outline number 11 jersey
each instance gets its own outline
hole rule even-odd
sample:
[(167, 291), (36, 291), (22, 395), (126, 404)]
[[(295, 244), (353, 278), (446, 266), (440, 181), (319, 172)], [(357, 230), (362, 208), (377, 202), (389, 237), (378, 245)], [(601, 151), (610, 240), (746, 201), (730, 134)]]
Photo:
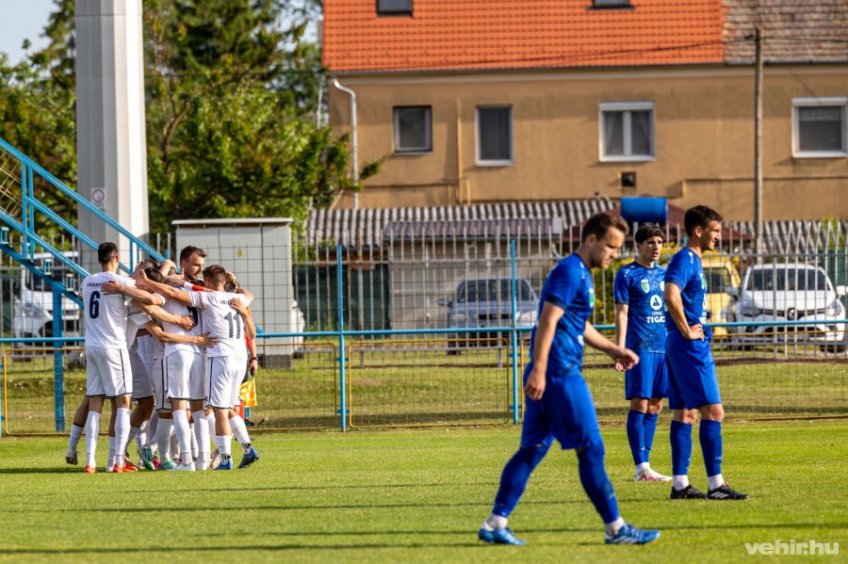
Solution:
[(202, 291), (190, 293), (192, 306), (202, 310), (203, 328), (204, 332), (219, 339), (217, 344), (206, 348), (206, 357), (233, 357), (246, 360), (247, 354), (245, 340), (244, 321), (240, 314), (228, 304), (233, 300), (239, 300), (248, 305), (247, 299), (241, 294), (216, 291), (212, 292)]

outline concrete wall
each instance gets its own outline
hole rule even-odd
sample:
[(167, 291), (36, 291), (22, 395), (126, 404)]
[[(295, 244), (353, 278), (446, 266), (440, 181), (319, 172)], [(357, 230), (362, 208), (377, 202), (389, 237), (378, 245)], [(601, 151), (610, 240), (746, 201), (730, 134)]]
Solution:
[[(754, 69), (747, 67), (658, 68), (645, 69), (496, 72), (474, 74), (343, 76), (339, 80), (358, 94), (359, 164), (384, 157), (382, 172), (366, 181), (360, 207), (451, 205), (484, 201), (543, 200), (591, 197), (596, 191), (611, 197), (647, 194), (670, 197), (680, 207), (703, 203), (719, 208), (728, 220), (749, 220), (753, 214)], [(848, 217), (848, 158), (794, 158), (792, 150), (792, 99), (797, 97), (848, 96), (847, 65), (767, 66), (764, 84), (764, 219), (818, 219), (825, 216)], [(600, 155), (599, 105), (604, 102), (650, 101), (654, 103), (656, 159), (648, 162), (602, 162)], [(514, 135), (514, 163), (507, 166), (481, 166), (476, 163), (475, 108), (480, 105), (511, 105)], [(433, 151), (414, 155), (393, 153), (393, 106), (431, 105)], [(349, 98), (334, 88), (330, 89), (330, 121), (340, 133), (349, 130)], [(637, 172), (637, 188), (621, 188), (620, 174), (624, 171)], [(350, 208), (351, 197), (344, 196), (338, 204)]]

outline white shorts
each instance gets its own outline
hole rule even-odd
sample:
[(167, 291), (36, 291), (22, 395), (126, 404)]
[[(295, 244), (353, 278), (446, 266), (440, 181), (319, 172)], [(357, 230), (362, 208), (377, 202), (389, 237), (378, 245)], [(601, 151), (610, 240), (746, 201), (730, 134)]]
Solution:
[(239, 400), (239, 390), (244, 374), (246, 359), (242, 357), (207, 357), (205, 362), (207, 383), (209, 383), (209, 397), (206, 405), (221, 409), (228, 409), (238, 404)]
[(133, 400), (139, 400), (149, 398), (153, 396), (153, 389), (151, 377), (147, 367), (134, 346), (129, 351), (129, 356), (133, 378), (132, 397)]
[(165, 368), (168, 382), (167, 397), (173, 399), (198, 400), (206, 400), (207, 394), (205, 372), (203, 364), (203, 355), (197, 352), (184, 350), (180, 350), (169, 353), (166, 357)]
[(152, 372), (152, 378), (154, 394), (154, 405), (156, 410), (171, 411), (171, 405), (167, 397), (167, 383), (165, 373), (165, 359), (155, 359)]
[(133, 380), (129, 355), (126, 348), (116, 349), (112, 348), (86, 347), (85, 351), (86, 357), (86, 396), (105, 396), (110, 398), (125, 395), (132, 394), (133, 388)]

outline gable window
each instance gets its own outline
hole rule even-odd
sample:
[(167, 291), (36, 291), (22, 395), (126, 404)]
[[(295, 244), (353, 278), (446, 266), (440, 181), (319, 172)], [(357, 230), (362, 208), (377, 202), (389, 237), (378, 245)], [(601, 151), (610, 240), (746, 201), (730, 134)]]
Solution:
[(630, 8), (632, 7), (629, 0), (593, 0), (593, 8)]
[(405, 153), (428, 152), (432, 151), (431, 128), (431, 109), (428, 105), (419, 107), (395, 107), (393, 111), (394, 133), (394, 148), (396, 153)]
[(655, 156), (654, 123), (654, 108), (652, 102), (634, 102), (630, 103), (601, 103), (600, 108), (600, 127), (601, 161), (636, 161), (653, 160)]
[(848, 97), (828, 97), (826, 98), (793, 98), (793, 154), (797, 157), (843, 157), (848, 155), (848, 121), (846, 117), (848, 110)]
[(476, 116), (477, 120), (477, 163), (484, 165), (507, 165), (513, 163), (512, 114), (512, 107), (478, 107)]
[(412, 15), (412, 0), (377, 0), (377, 15)]

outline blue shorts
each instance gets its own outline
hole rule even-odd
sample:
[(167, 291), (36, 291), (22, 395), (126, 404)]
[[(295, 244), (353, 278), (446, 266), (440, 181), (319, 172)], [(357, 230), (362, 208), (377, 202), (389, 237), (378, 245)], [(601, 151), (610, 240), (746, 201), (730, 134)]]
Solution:
[(687, 340), (675, 331), (670, 331), (668, 336), (666, 345), (669, 374), (669, 408), (674, 409), (692, 409), (699, 408), (705, 405), (721, 403), (719, 388), (715, 364), (712, 355), (709, 340)]
[(629, 400), (633, 398), (663, 398), (668, 396), (668, 372), (665, 353), (659, 353), (644, 351), (636, 351), (640, 358), (639, 363), (625, 373), (625, 397)]
[[(560, 443), (562, 449), (580, 449), (596, 444), (603, 445), (595, 409), (593, 399), (585, 380), (577, 368), (563, 375), (548, 376), (545, 391), (541, 400), (526, 399), (525, 411), (522, 428), (521, 447), (543, 446), (550, 446), (554, 438)], [(527, 365), (524, 375), (525, 384), (532, 367), (532, 362)]]

